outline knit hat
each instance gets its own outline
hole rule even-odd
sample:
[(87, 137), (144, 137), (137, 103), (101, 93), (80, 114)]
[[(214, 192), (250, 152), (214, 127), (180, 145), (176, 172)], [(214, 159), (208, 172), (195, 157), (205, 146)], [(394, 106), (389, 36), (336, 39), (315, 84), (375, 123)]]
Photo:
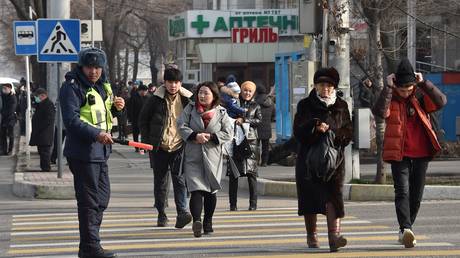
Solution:
[(86, 48), (82, 50), (81, 50), (78, 55), (79, 58), (78, 65), (82, 67), (85, 66), (101, 68), (104, 68), (106, 65), (106, 60), (107, 60), (105, 52), (103, 50), (96, 48)]
[(257, 87), (255, 83), (251, 81), (246, 81), (242, 83), (241, 88), (242, 89), (247, 88), (251, 88), (253, 92), (255, 92)]
[(147, 91), (148, 89), (149, 88), (145, 85), (143, 84), (139, 86), (138, 89), (140, 91)]
[(239, 84), (235, 82), (231, 82), (226, 85), (232, 92), (233, 92), (237, 94), (240, 94), (241, 90), (239, 85), (237, 85)]
[(331, 67), (327, 68), (321, 68), (316, 71), (314, 75), (314, 84), (325, 82), (329, 83), (335, 86), (333, 87), (337, 89), (340, 79), (340, 78), (339, 74), (335, 68)]
[(232, 82), (236, 82), (236, 78), (235, 75), (231, 74), (227, 76), (226, 81), (226, 85), (227, 85)]
[(416, 78), (413, 67), (412, 66), (408, 59), (404, 58), (406, 59), (402, 59), (398, 66), (397, 71), (395, 75), (396, 79), (395, 84), (396, 82), (396, 87), (402, 87), (408, 84), (415, 83), (416, 83)]

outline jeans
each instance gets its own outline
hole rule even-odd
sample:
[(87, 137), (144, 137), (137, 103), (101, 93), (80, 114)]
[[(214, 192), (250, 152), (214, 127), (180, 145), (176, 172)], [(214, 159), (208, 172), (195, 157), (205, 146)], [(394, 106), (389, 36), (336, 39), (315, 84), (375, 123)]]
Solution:
[(397, 217), (401, 232), (405, 229), (412, 229), (412, 226), (415, 222), (422, 198), (425, 184), (425, 178), (428, 165), (430, 159), (426, 158), (412, 158), (404, 157), (402, 161), (396, 162), (392, 162), (391, 166), (394, 183), (395, 195), (395, 204)]
[(108, 167), (106, 162), (95, 163), (85, 162), (78, 160), (68, 159), (69, 167), (74, 177), (74, 185), (78, 209), (78, 214), (80, 238), (80, 250), (86, 252), (101, 250), (100, 239), (99, 232), (103, 217), (103, 213), (108, 206), (110, 195), (110, 185), (108, 173)]
[(155, 206), (159, 213), (164, 213), (166, 205), (167, 192), (168, 186), (168, 168), (170, 169), (172, 181), (177, 214), (181, 214), (188, 213), (187, 196), (187, 192), (184, 178), (180, 170), (180, 167), (182, 155), (182, 148), (174, 152), (167, 152), (160, 149), (157, 152), (152, 154), (153, 160), (154, 186), (154, 192)]

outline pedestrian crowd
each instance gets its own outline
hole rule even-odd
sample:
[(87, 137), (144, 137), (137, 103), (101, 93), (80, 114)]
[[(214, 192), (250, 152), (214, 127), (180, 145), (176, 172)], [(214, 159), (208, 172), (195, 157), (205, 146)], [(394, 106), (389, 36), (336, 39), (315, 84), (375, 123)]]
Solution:
[[(192, 222), (192, 232), (195, 237), (213, 233), (213, 216), (217, 202), (216, 193), (222, 189), (221, 180), (226, 176), (229, 182), (229, 211), (238, 211), (238, 184), (240, 178), (247, 178), (249, 189), (248, 210), (257, 210), (257, 187), (258, 169), (268, 164), (275, 97), (267, 93), (271, 89), (259, 81), (242, 80), (231, 74), (214, 82), (204, 81), (193, 87), (184, 87), (182, 72), (175, 67), (167, 67), (164, 72), (162, 86), (145, 85), (140, 81), (129, 82), (126, 87), (122, 82), (109, 83), (106, 77), (106, 55), (101, 49), (91, 48), (80, 51), (78, 65), (67, 74), (59, 95), (66, 136), (64, 153), (73, 176), (77, 202), (80, 238), (79, 257), (115, 257), (114, 253), (101, 247), (99, 234), (103, 214), (109, 203), (110, 193), (109, 175), (107, 162), (114, 142), (112, 116), (117, 118), (118, 139), (126, 139), (132, 132), (134, 141), (152, 145), (154, 149), (148, 153), (153, 174), (154, 207), (157, 211), (157, 227), (165, 227), (170, 224), (167, 213), (169, 185), (172, 180), (176, 213), (175, 228), (181, 229)], [(339, 93), (340, 76), (335, 68), (319, 68), (313, 77), (314, 86), (309, 95), (298, 103), (293, 125), (293, 135), (297, 156), (295, 173), (298, 201), (298, 215), (304, 217), (307, 247), (318, 249), (317, 214), (326, 215), (329, 248), (332, 253), (347, 245), (347, 240), (341, 233), (341, 220), (345, 215), (343, 195), (345, 168), (345, 149), (354, 138), (349, 106)], [(396, 213), (399, 226), (399, 242), (407, 248), (413, 247), (417, 244), (413, 226), (421, 203), (428, 163), (441, 148), (430, 122), (430, 113), (441, 109), (446, 103), (446, 97), (436, 86), (414, 70), (407, 60), (402, 60), (396, 72), (388, 76), (386, 85), (372, 108), (374, 114), (386, 120), (383, 160), (390, 163), (394, 180)], [(53, 154), (52, 146), (56, 145), (55, 108), (45, 89), (39, 88), (33, 92), (35, 110), (32, 121), (32, 134), (29, 145), (37, 146), (40, 156), (40, 168), (49, 172)], [(23, 102), (7, 84), (2, 86), (1, 153), (10, 153), (14, 141), (13, 130), (16, 120), (16, 105)], [(135, 148), (135, 152), (143, 153), (142, 149)]]

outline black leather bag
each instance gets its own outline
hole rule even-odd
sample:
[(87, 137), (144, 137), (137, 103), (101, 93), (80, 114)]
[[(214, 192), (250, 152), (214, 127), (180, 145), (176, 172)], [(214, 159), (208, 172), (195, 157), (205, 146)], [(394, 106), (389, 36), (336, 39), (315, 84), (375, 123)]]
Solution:
[[(253, 154), (249, 142), (246, 137), (245, 137), (242, 142), (238, 145), (237, 146), (235, 140), (233, 143), (233, 158), (237, 160), (244, 160), (250, 158)], [(242, 127), (243, 133), (245, 133), (243, 128)], [(235, 129), (236, 131), (236, 126)]]

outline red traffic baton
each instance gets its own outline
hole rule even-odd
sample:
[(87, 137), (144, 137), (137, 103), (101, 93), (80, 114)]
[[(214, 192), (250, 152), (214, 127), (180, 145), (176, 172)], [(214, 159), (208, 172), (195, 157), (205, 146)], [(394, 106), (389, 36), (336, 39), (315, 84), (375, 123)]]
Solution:
[(142, 149), (149, 151), (153, 150), (153, 146), (149, 144), (146, 144), (138, 142), (125, 140), (116, 139), (112, 139), (114, 142), (122, 145), (126, 145), (137, 148)]

